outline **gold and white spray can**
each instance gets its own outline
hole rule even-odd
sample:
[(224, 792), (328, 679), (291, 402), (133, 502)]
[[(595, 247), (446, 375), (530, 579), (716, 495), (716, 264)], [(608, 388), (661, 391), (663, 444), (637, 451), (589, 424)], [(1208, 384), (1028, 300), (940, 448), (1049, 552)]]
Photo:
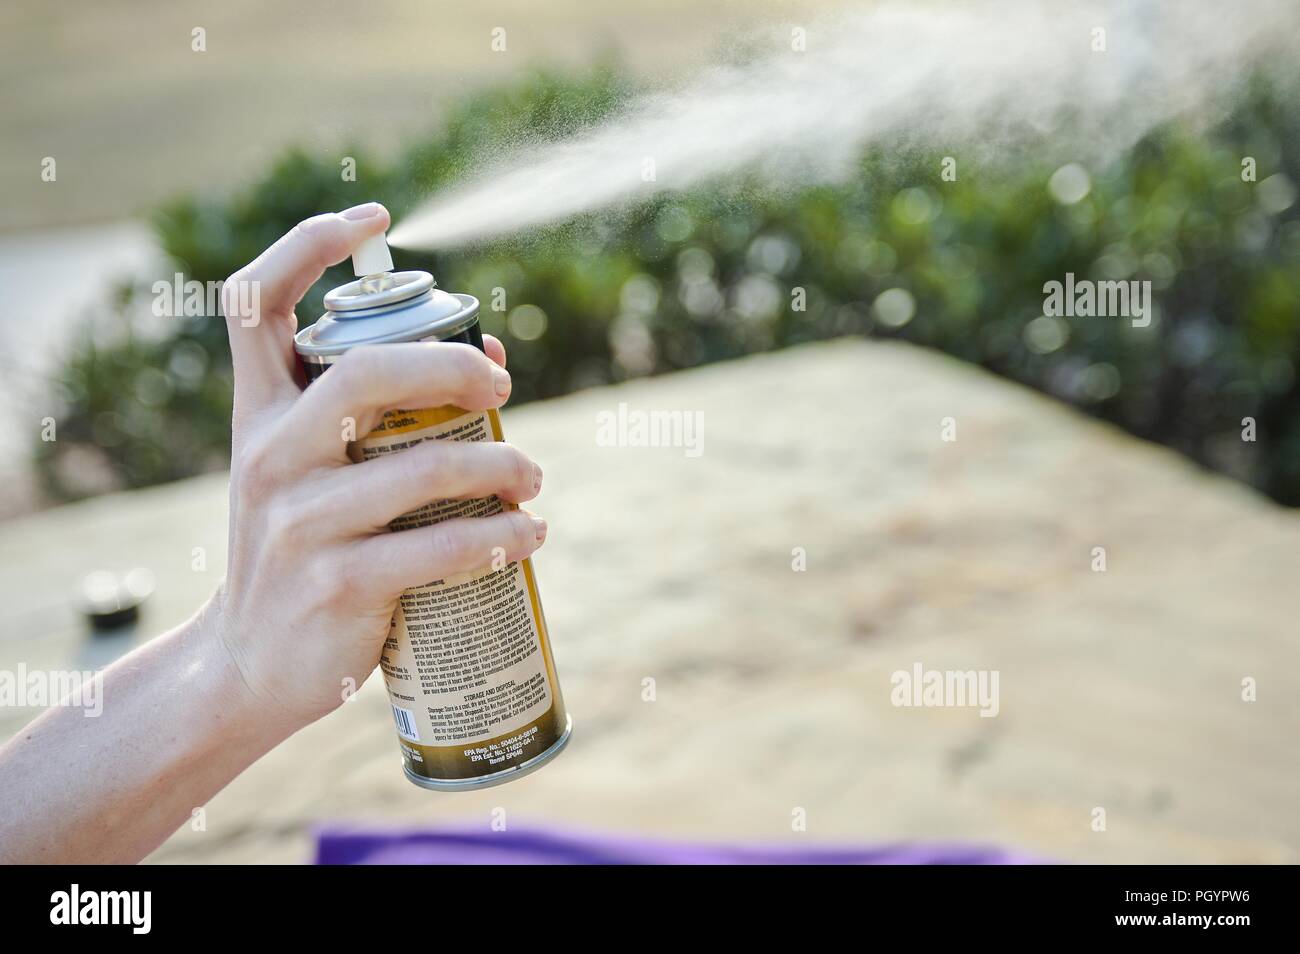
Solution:
[[(560, 691), (531, 557), (520, 561), (426, 583), (402, 593), (380, 660), (408, 778), (419, 786), (439, 790), (469, 790), (499, 784), (535, 770), (559, 753), (570, 738), (571, 722)], [(393, 272), (383, 236), (376, 236), (353, 257), (359, 279), (334, 289), (325, 296), (326, 314), (295, 337), (309, 385), (351, 346), (414, 341), (454, 341), (483, 348), (477, 298), (438, 290), (430, 273), (419, 271)], [(503, 440), (499, 411), (442, 407), (388, 411), (377, 426), (353, 445), (352, 454), (358, 461), (398, 452), (427, 440)], [(392, 531), (420, 527), (458, 517), (491, 515), (515, 506), (494, 497), (469, 500), (436, 500), (391, 522)]]

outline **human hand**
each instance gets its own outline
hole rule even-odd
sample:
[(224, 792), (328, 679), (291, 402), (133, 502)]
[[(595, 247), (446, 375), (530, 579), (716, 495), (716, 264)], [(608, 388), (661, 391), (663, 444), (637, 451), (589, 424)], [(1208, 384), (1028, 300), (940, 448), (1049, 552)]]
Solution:
[(215, 627), (246, 688), (269, 715), (283, 718), (291, 730), (330, 712), (375, 669), (399, 595), (406, 588), (489, 565), (495, 552), (511, 562), (531, 554), (545, 540), (545, 522), (521, 509), (389, 533), (388, 522), (435, 499), (497, 496), (514, 504), (532, 499), (540, 489), (541, 469), (513, 446), (496, 442), (428, 441), (402, 452), (359, 463), (350, 461), (346, 436), (367, 434), (387, 410), (453, 404), (471, 411), (501, 406), (511, 392), (503, 345), (485, 336), (486, 355), (467, 344), (407, 343), (353, 348), (304, 393), (293, 344), (296, 303), (329, 266), (344, 260), (363, 239), (387, 230), (390, 215), (375, 203), (304, 221), (226, 283), (223, 295), (235, 370), (228, 575), (213, 603)]

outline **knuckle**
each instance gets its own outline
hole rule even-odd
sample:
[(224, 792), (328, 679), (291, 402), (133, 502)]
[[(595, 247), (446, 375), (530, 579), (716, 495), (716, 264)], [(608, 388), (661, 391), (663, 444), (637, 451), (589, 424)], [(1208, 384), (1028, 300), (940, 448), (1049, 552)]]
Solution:
[(451, 351), (451, 359), (457, 377), (467, 388), (477, 386), (490, 381), (490, 370), (487, 365), (487, 358), (473, 346), (461, 344), (456, 344)]
[(247, 446), (239, 458), (237, 477), (237, 487), (241, 494), (260, 497), (275, 485), (274, 455), (270, 446), (263, 442)]
[(324, 380), (334, 377), (334, 386), (341, 389), (346, 393), (361, 396), (370, 395), (373, 391), (376, 383), (382, 378), (383, 352), (381, 346), (369, 345), (361, 345), (348, 350), (336, 363)]
[(323, 606), (355, 609), (359, 594), (359, 586), (356, 573), (350, 561), (343, 554), (332, 554), (316, 559), (313, 574), (313, 588)]
[(328, 238), (336, 233), (336, 217), (331, 213), (321, 213), (304, 219), (294, 226), (292, 233), (296, 238), (303, 239), (316, 243)]
[(245, 305), (244, 296), (239, 294), (239, 289), (250, 282), (251, 276), (250, 268), (246, 266), (230, 275), (220, 285), (220, 297), (222, 309), (222, 314), (229, 318), (244, 317)]
[(525, 553), (532, 550), (536, 541), (536, 531), (532, 516), (523, 510), (517, 510), (512, 513), (512, 534), (517, 553)]
[(332, 219), (332, 215), (328, 213), (321, 213), (299, 221), (292, 231), (297, 234), (303, 236), (312, 236), (323, 230)]
[(304, 219), (295, 226), (291, 233), (292, 239), (310, 247), (318, 262), (324, 267), (342, 259), (350, 252), (348, 232), (339, 217), (332, 213), (325, 213)]
[(263, 515), (267, 544), (273, 551), (286, 556), (303, 549), (305, 535), (310, 523), (304, 510), (289, 500), (277, 499), (265, 508)]
[(534, 465), (530, 458), (515, 446), (510, 444), (502, 444), (509, 468), (509, 476), (514, 486), (527, 490), (531, 490), (534, 480)]
[(418, 448), (416, 453), (406, 452), (401, 455), (404, 460), (405, 478), (412, 486), (429, 488), (433, 494), (457, 484), (461, 466), (457, 447), (447, 445), (440, 441), (427, 441)]
[(443, 573), (451, 573), (460, 568), (465, 548), (465, 535), (459, 526), (452, 524), (442, 524), (431, 533), (429, 544), (431, 558), (436, 566), (441, 568)]

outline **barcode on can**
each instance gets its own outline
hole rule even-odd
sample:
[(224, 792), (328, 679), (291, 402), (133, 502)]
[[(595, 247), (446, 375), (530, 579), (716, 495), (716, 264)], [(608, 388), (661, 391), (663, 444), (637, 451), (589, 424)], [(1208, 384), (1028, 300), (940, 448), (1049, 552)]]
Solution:
[(413, 711), (393, 705), (391, 707), (398, 732), (404, 739), (414, 742), (420, 741)]

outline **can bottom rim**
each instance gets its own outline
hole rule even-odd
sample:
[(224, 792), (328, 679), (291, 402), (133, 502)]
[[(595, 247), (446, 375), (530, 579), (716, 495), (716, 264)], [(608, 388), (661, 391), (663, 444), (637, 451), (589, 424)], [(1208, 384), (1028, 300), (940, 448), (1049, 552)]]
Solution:
[(564, 732), (546, 751), (507, 769), (477, 778), (449, 780), (430, 779), (412, 772), (409, 766), (403, 760), (403, 769), (408, 779), (417, 786), (430, 790), (443, 791), (462, 791), (477, 790), (503, 784), (533, 772), (560, 753), (566, 746), (570, 738), (572, 730), (572, 716), (566, 713), (566, 726)]

